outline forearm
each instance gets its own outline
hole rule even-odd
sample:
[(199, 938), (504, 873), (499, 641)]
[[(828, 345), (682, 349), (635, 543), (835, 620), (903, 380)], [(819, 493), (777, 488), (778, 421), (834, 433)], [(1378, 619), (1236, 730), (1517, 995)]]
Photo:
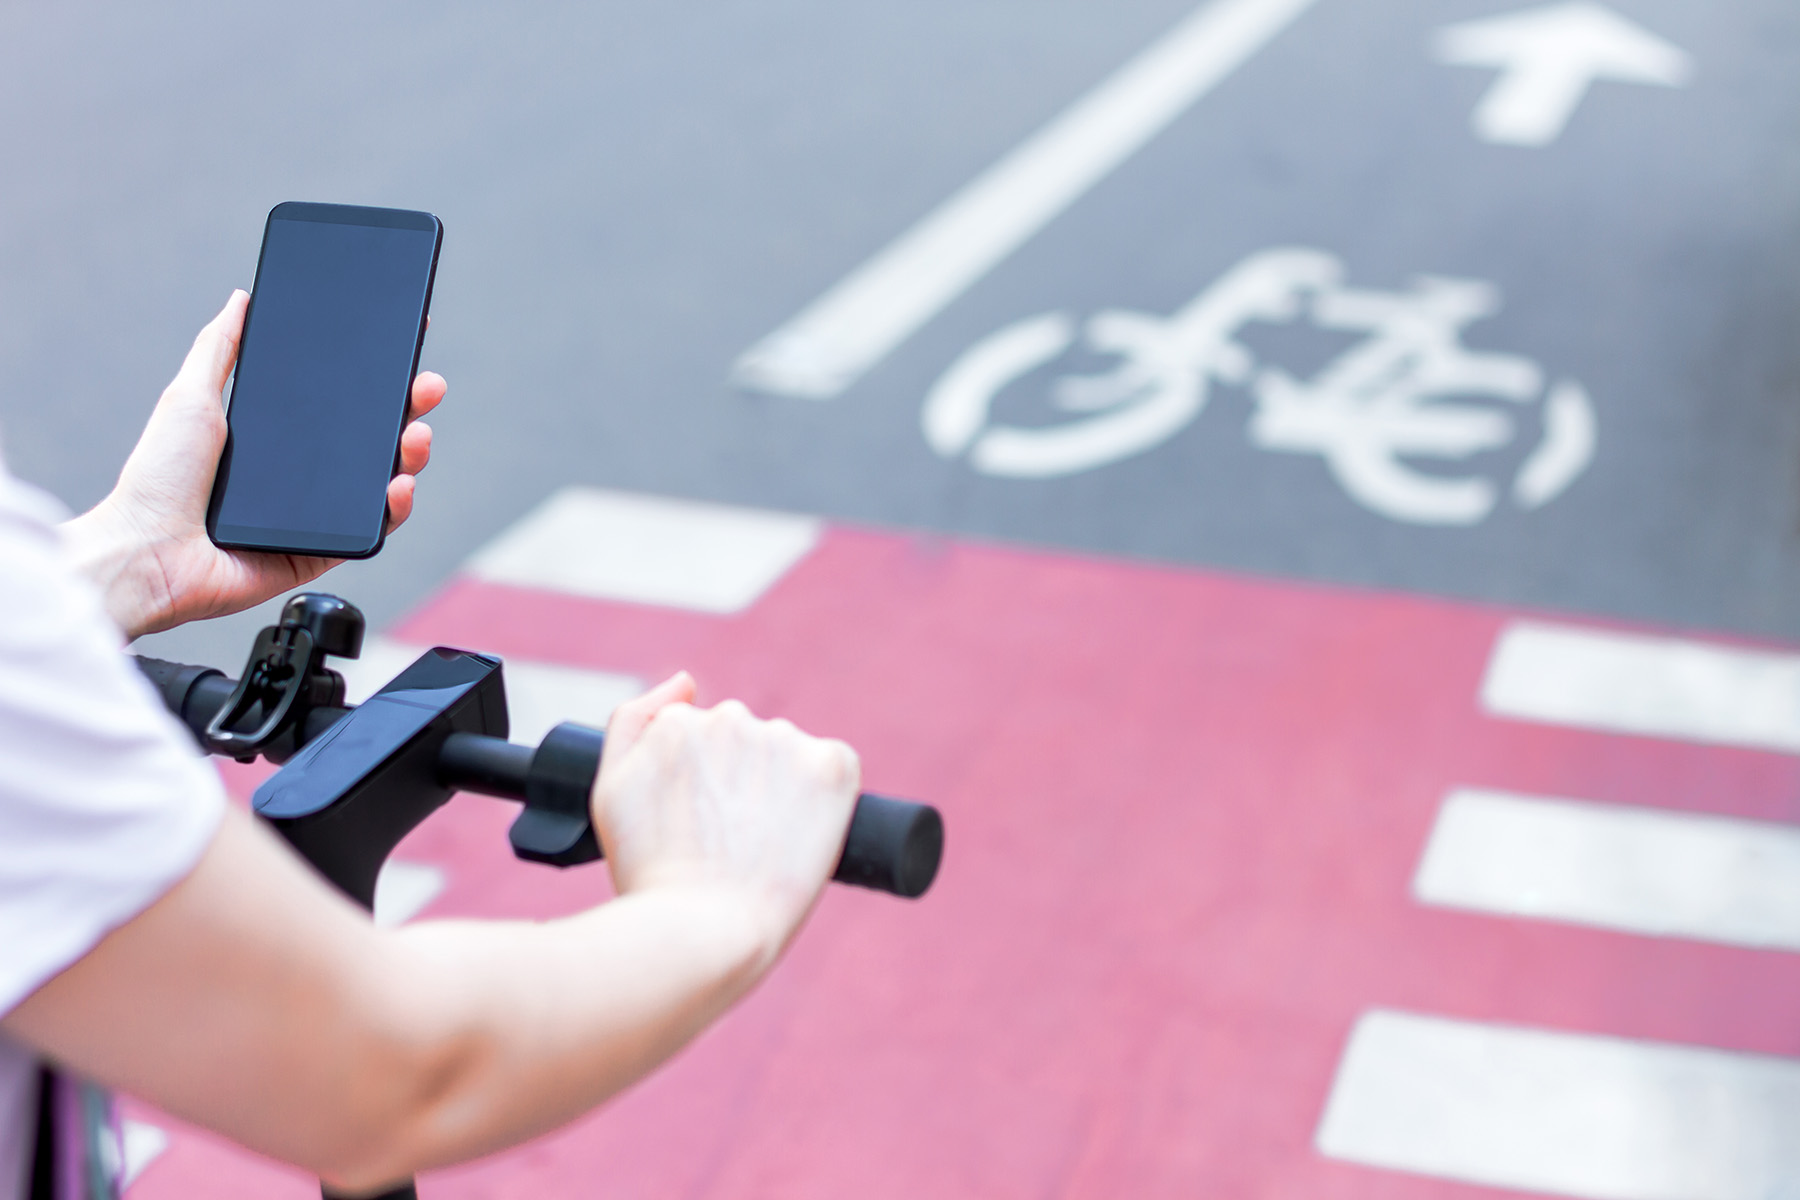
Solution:
[[(247, 814), (233, 807), (191, 874), (4, 1016), (0, 1027), (65, 1065), (349, 1188), (371, 1188), (421, 1169), (465, 1159), (550, 1129), (606, 1099), (663, 1061), (755, 984), (809, 911), (838, 852), (858, 784), (857, 762), (846, 746), (810, 740), (788, 725), (756, 721), (739, 705), (698, 712), (679, 702), (693, 682), (681, 675), (620, 711), (658, 714), (646, 729), (614, 717), (608, 753), (623, 745), (628, 766), (602, 778), (601, 798), (638, 816), (601, 827), (624, 897), (589, 912), (544, 924), (455, 922), (380, 930)], [(722, 758), (736, 793), (709, 782)], [(660, 831), (666, 843), (655, 856), (645, 849)]]
[(728, 893), (675, 887), (625, 897), (587, 913), (543, 924), (454, 922), (378, 930), (245, 814), (231, 809), (211, 847), (187, 879), (0, 1020), (0, 1026), (67, 1065), (257, 1149), (357, 1188), (488, 1151), (564, 1122), (631, 1083), (674, 1051), (752, 985), (771, 955), (764, 933)]
[(587, 913), (540, 925), (468, 922), (424, 923), (395, 933), (395, 1000), (425, 1044), (412, 1094), (396, 1096), (383, 1144), (368, 1146), (351, 1183), (372, 1183), (486, 1153), (558, 1126), (619, 1092), (659, 1065), (744, 994), (768, 965), (767, 939), (733, 892), (673, 888), (623, 897)]

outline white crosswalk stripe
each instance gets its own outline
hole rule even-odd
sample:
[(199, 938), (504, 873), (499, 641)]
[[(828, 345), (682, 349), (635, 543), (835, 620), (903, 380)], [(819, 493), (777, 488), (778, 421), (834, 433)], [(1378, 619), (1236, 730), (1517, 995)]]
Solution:
[[(1357, 1163), (1479, 1184), (1603, 1200), (1756, 1200), (1800, 1194), (1800, 1060), (1376, 1010), (1361, 1017), (1347, 1044), (1315, 1141), (1323, 1154)], [(1572, 923), (1641, 935), (1686, 937), (1761, 949), (1800, 950), (1800, 829), (1770, 823), (1463, 787), (1445, 798), (1412, 884), (1419, 902), (1491, 914)], [(1800, 656), (1537, 622), (1518, 622), (1497, 639), (1480, 696), (1490, 715), (1584, 729), (1800, 753)]]
[(1359, 1019), (1344, 1053), (1316, 1139), (1322, 1153), (1342, 1160), (1475, 1183), (1604, 1200), (1760, 1200), (1800, 1194), (1800, 1061), (1684, 1046), (1503, 1026), (1376, 1010)]
[(1800, 950), (1800, 829), (1770, 823), (1465, 789), (1452, 793), (1443, 804), (1415, 878), (1414, 893), (1422, 902), (1490, 913), (1548, 919), (1650, 935), (1673, 935), (1752, 947)]
[(168, 1149), (170, 1139), (168, 1133), (156, 1125), (130, 1119), (120, 1121), (121, 1152), (123, 1161), (119, 1173), (121, 1188), (127, 1188), (141, 1176), (145, 1169)]
[(383, 866), (378, 876), (373, 901), (373, 920), (376, 925), (387, 927), (401, 925), (412, 919), (442, 893), (448, 880), (443, 869), (429, 864), (391, 858)]
[(466, 567), (475, 577), (492, 582), (597, 598), (726, 615), (746, 609), (813, 549), (820, 535), (821, 523), (815, 518), (587, 488), (567, 488), (559, 492), (472, 557)]
[[(566, 720), (602, 728), (617, 705), (643, 691), (642, 682), (633, 676), (510, 659), (503, 666), (511, 728), (508, 739), (525, 745), (537, 742), (554, 726)], [(390, 858), (378, 879), (374, 902), (374, 920), (379, 926), (399, 925), (414, 917), (442, 892), (448, 881), (441, 867)], [(333, 665), (345, 675), (348, 702), (359, 704), (415, 660), (427, 648), (377, 636), (368, 640), (357, 660), (335, 660)]]
[(1640, 636), (1576, 627), (1524, 622), (1507, 627), (1498, 642), (1482, 686), (1482, 701), (1489, 714), (1605, 731), (1800, 753), (1800, 656), (1734, 648), (1688, 640)]
[[(646, 690), (642, 681), (633, 676), (516, 659), (505, 659), (503, 673), (510, 719), (509, 741), (534, 744), (555, 725), (568, 720), (602, 729), (616, 706)], [(378, 637), (369, 639), (359, 660), (332, 662), (345, 676), (348, 702), (359, 704), (411, 663), (428, 647)]]
[[(616, 705), (644, 691), (642, 682), (633, 676), (510, 659), (503, 666), (511, 728), (508, 739), (521, 744), (535, 743), (557, 724), (567, 721), (603, 728)], [(374, 922), (383, 926), (399, 925), (414, 917), (442, 892), (448, 881), (443, 869), (429, 864), (389, 859), (378, 878), (374, 902)], [(381, 637), (372, 637), (357, 660), (334, 660), (333, 666), (345, 675), (347, 701), (355, 705), (362, 702), (416, 659), (427, 648)]]

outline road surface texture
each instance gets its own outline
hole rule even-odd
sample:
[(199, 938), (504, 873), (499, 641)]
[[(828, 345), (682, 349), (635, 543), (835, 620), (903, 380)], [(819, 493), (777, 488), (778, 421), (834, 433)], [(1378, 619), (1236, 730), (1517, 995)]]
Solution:
[[(702, 6), (314, 5), (302, 13), (205, 4), (1, 12), (0, 435), (10, 467), (78, 508), (100, 498), (195, 330), (252, 271), (264, 213), (287, 198), (431, 208), (447, 229), (425, 362), (452, 382), (416, 519), (375, 559), (329, 577), (380, 629), (361, 687), (434, 642), (505, 654), (519, 737), (567, 715), (595, 723), (638, 682), (687, 665), (707, 689), (856, 742), (875, 788), (938, 802), (951, 831), (943, 881), (922, 903), (835, 893), (772, 984), (664, 1073), (598, 1115), (534, 1146), (422, 1181), (425, 1196), (1245, 1196), (1738, 1200), (1800, 1193), (1800, 831), (1800, 13), (1778, 0), (1399, 0), (1004, 0), (883, 6), (779, 0)], [(548, 915), (604, 896), (604, 871), (549, 872), (504, 854), (504, 805), (461, 799), (400, 849), (383, 916)], [(306, 1180), (137, 1106), (126, 1139), (140, 1197), (307, 1194)], [(236, 668), (263, 613), (149, 638), (146, 649)]]

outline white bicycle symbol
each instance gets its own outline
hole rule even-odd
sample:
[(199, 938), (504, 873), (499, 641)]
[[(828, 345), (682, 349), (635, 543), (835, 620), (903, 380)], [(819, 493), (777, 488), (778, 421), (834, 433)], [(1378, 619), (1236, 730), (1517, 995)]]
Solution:
[[(1458, 397), (1484, 397), (1523, 407), (1544, 391), (1544, 372), (1521, 356), (1471, 351), (1459, 340), (1466, 326), (1499, 310), (1497, 291), (1483, 282), (1423, 276), (1406, 292), (1347, 289), (1341, 259), (1320, 250), (1281, 247), (1250, 256), (1170, 317), (1112, 309), (1093, 315), (1085, 325), (1085, 346), (1120, 361), (1106, 374), (1062, 377), (1052, 386), (1052, 404), (1072, 419), (1035, 428), (991, 423), (993, 403), (1005, 387), (1071, 350), (1077, 341), (1077, 323), (1066, 313), (1046, 313), (1017, 322), (976, 343), (949, 368), (927, 397), (922, 417), (925, 440), (942, 457), (966, 457), (975, 470), (998, 477), (1041, 480), (1089, 470), (1147, 451), (1174, 436), (1201, 413), (1215, 384), (1248, 386), (1255, 405), (1247, 433), (1253, 445), (1270, 451), (1320, 454), (1344, 490), (1365, 507), (1393, 519), (1430, 525), (1470, 525), (1487, 518), (1500, 500), (1489, 478), (1421, 472), (1410, 459), (1460, 460), (1510, 444), (1518, 434), (1514, 417), (1493, 406), (1449, 402)], [(1520, 507), (1534, 510), (1562, 493), (1591, 462), (1597, 437), (1593, 405), (1580, 384), (1564, 380), (1544, 398), (1543, 437), (1515, 475), (1510, 493)], [(1291, 322), (1305, 315), (1321, 328), (1363, 334), (1361, 340), (1307, 381), (1259, 364), (1236, 336), (1251, 322)]]

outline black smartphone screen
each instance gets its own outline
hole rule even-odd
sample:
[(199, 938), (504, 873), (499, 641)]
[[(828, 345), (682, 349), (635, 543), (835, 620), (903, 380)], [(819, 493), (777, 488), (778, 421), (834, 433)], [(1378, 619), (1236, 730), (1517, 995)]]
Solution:
[(229, 433), (209, 505), (208, 532), (221, 546), (345, 557), (368, 557), (381, 547), (386, 525), (386, 487), (393, 474), (427, 316), (442, 227), (428, 212), (286, 202), (270, 212), (246, 319), (228, 414)]

